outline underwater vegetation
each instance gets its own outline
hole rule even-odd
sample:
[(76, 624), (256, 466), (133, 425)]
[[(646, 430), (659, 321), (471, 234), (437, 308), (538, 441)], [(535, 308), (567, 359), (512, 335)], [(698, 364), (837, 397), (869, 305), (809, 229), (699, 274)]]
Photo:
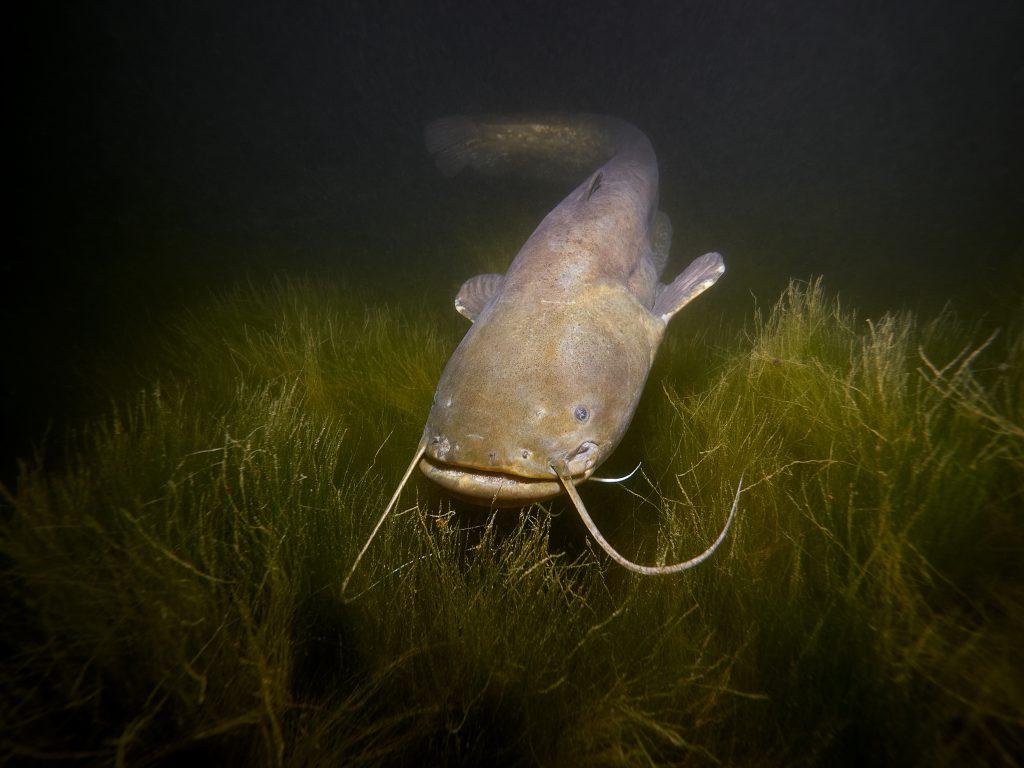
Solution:
[(565, 501), (492, 512), (454, 505), (423, 480), (410, 485), (341, 600), (340, 585), (419, 437), (440, 369), (464, 325), (414, 309), (367, 305), (354, 289), (282, 280), (267, 286), (243, 285), (179, 320), (139, 373), (145, 389), (111, 404), (107, 415), (69, 434), (63, 456), (24, 462), (16, 486), (3, 490), (0, 544), (3, 572), (0, 758), (94, 764), (397, 765), (427, 758), (432, 764), (663, 765), (1019, 764), (1024, 723), (1024, 519), (1024, 324), (992, 334), (964, 326), (948, 313), (926, 321), (905, 313), (862, 319), (815, 283), (792, 283), (775, 306), (737, 327), (702, 321), (697, 310), (665, 342), (620, 457), (623, 468), (642, 457), (643, 475), (620, 486), (580, 486), (589, 507), (616, 548), (644, 562), (680, 560), (702, 550), (720, 529), (741, 472), (746, 486), (730, 536), (709, 562), (677, 577), (647, 578), (625, 573), (593, 548)]

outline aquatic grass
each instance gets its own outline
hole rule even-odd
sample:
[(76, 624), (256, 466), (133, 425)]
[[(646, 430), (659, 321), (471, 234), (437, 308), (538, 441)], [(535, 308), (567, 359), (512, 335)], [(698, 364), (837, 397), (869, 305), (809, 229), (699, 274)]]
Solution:
[(229, 403), (239, 381), (289, 381), (299, 388), (306, 408), (327, 414), (359, 414), (364, 442), (377, 446), (399, 424), (400, 429), (423, 419), (455, 332), (456, 322), (442, 323), (424, 307), (368, 306), (352, 287), (327, 285), (309, 280), (277, 279), (267, 291), (247, 282), (226, 293), (210, 297), (206, 305), (173, 322), (161, 352), (155, 358), (159, 374), (173, 381), (202, 381), (196, 396)]
[(625, 450), (643, 452), (645, 481), (583, 488), (595, 517), (625, 554), (651, 562), (689, 557), (716, 536), (741, 473), (747, 485), (734, 529), (712, 561), (677, 578), (641, 578), (618, 569), (588, 545), (583, 527), (561, 501), (520, 510), (474, 511), (451, 504), (424, 482), (409, 488), (342, 600), (339, 585), (409, 456), (461, 321), (363, 301), (350, 289), (296, 280), (237, 287), (175, 323), (162, 348), (138, 365), (147, 386), (68, 438), (66, 455), (51, 466), (25, 462), (16, 488), (6, 491), (0, 536), (4, 592), (0, 708), (6, 757), (142, 765), (185, 759), (258, 765), (397, 764), (429, 758), (436, 764), (740, 765), (901, 763), (951, 765), (1017, 760), (1024, 705), (1017, 649), (1024, 634), (1021, 507), (1024, 500), (1024, 334), (1018, 326), (995, 335), (961, 327), (949, 313), (925, 323), (905, 313), (860, 320), (815, 283), (793, 283), (774, 307), (740, 328), (691, 322), (665, 346)]
[[(762, 648), (785, 647), (791, 675), (806, 674), (808, 685), (771, 696), (793, 714), (821, 697), (821, 670), (835, 669), (837, 658), (868, 674), (847, 683), (845, 691), (877, 712), (882, 701), (890, 706), (866, 734), (850, 728), (829, 760), (854, 749), (882, 758), (902, 741), (909, 761), (927, 753), (927, 740), (965, 728), (965, 717), (979, 730), (961, 740), (989, 740), (993, 750), (1020, 724), (1023, 704), (1019, 683), (996, 684), (1019, 673), (1011, 657), (987, 656), (987, 675), (964, 671), (965, 656), (977, 651), (979, 616), (999, 615), (1009, 633), (1020, 630), (1020, 511), (1024, 486), (1019, 457), (1024, 404), (1018, 342), (1012, 341), (1000, 375), (984, 385), (971, 366), (991, 348), (995, 336), (935, 363), (961, 334), (948, 314), (919, 329), (909, 314), (862, 321), (825, 297), (819, 281), (806, 285), (794, 284), (767, 318), (756, 319), (748, 351), (725, 366), (713, 386), (685, 396), (668, 387), (658, 419), (669, 428), (650, 432), (671, 437), (654, 455), (674, 458), (660, 473), (676, 480), (678, 499), (668, 498), (667, 535), (683, 547), (715, 535), (705, 510), (726, 508), (729, 488), (722, 482), (745, 466), (747, 478), (744, 511), (728, 550), (722, 554), (733, 582), (750, 585), (748, 600), (764, 600), (750, 631), (762, 633)], [(809, 734), (800, 727), (792, 739), (799, 745)], [(1004, 577), (1013, 587), (992, 589)]]

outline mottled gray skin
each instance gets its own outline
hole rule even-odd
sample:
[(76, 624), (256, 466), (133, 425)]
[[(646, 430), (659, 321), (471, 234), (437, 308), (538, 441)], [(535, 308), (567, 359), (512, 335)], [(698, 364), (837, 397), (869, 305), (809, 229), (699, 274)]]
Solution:
[(574, 484), (587, 479), (619, 443), (633, 416), (667, 322), (651, 312), (659, 289), (657, 258), (652, 252), (651, 235), (657, 206), (658, 172), (655, 155), (647, 137), (631, 126), (614, 121), (616, 153), (546, 216), (512, 262), (498, 291), (484, 307), (449, 360), (440, 380), (424, 433), (427, 453), (419, 465), (426, 475), (457, 496), (483, 504), (521, 504), (557, 496), (562, 490), (553, 467), (567, 465)]

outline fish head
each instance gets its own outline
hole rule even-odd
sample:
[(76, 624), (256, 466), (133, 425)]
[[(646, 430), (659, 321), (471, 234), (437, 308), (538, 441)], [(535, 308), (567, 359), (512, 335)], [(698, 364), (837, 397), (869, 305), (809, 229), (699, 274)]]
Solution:
[(610, 306), (593, 307), (578, 299), (559, 307), (532, 312), (516, 311), (494, 313), (472, 328), (450, 359), (441, 377), (424, 433), (425, 455), (420, 468), (431, 478), (457, 496), (479, 503), (520, 504), (551, 498), (562, 491), (556, 467), (577, 483), (587, 479), (615, 448), (631, 421), (654, 354), (647, 328), (634, 317), (623, 318)]

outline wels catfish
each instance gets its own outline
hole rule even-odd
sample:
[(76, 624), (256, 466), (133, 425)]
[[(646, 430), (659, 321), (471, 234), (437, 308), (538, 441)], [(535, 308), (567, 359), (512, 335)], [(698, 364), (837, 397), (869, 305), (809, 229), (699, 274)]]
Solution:
[[(742, 488), (742, 477), (725, 525), (715, 542), (700, 556), (671, 566), (640, 566), (624, 558), (604, 539), (586, 510), (575, 486), (591, 477), (619, 443), (632, 418), (668, 322), (681, 309), (714, 284), (726, 270), (718, 252), (700, 256), (667, 285), (659, 281), (669, 256), (671, 226), (668, 217), (658, 210), (658, 168), (652, 145), (643, 133), (627, 122), (598, 115), (545, 117), (450, 117), (432, 123), (426, 130), (426, 144), (442, 171), (450, 176), (468, 167), (480, 172), (556, 176), (584, 168), (592, 172), (539, 224), (504, 274), (482, 274), (465, 281), (455, 300), (455, 308), (473, 323), (444, 368), (417, 452), (370, 538), (376, 534), (415, 467), (454, 496), (483, 505), (523, 505), (567, 493), (590, 532), (610, 556), (626, 568), (642, 574), (676, 573), (696, 565), (711, 555), (724, 538), (733, 519)], [(368, 540), (353, 566), (353, 571), (369, 545)]]

